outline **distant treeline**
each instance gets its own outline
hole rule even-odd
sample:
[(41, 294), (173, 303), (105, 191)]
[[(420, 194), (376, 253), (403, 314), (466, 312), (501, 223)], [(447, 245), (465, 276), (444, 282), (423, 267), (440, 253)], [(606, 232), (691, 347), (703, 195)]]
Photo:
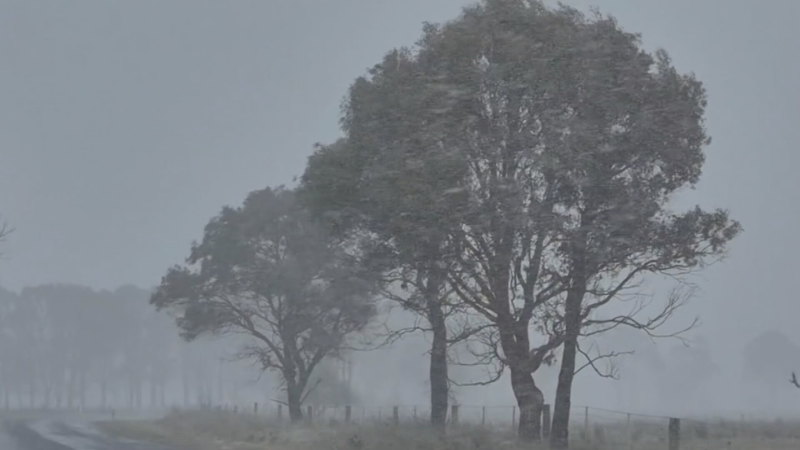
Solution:
[[(63, 284), (51, 284), (26, 288), (18, 293), (0, 289), (0, 375), (1, 403), (6, 408), (125, 408), (164, 407), (170, 404), (192, 404), (211, 401), (212, 396), (220, 397), (219, 380), (212, 378), (218, 371), (203, 367), (219, 361), (213, 347), (190, 346), (181, 341), (169, 316), (157, 313), (148, 303), (150, 291), (132, 286), (121, 287), (112, 291), (97, 291), (83, 286)], [(171, 398), (167, 386), (174, 386)]]

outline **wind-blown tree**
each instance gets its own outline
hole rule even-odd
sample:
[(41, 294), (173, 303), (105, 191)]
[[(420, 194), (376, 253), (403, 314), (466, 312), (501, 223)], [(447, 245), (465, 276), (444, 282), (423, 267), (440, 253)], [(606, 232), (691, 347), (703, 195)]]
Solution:
[(375, 311), (371, 296), (375, 280), (368, 267), (364, 266), (359, 252), (362, 246), (349, 240), (335, 239), (313, 220), (291, 190), (267, 188), (250, 194), (240, 208), (226, 208), (206, 226), (203, 241), (193, 246), (186, 265), (171, 268), (150, 300), (159, 309), (168, 308), (176, 312), (178, 325), (184, 337), (190, 340), (202, 335), (232, 333), (247, 336), (251, 342), (241, 350), (241, 356), (256, 359), (265, 370), (279, 371), (285, 385), (291, 421), (300, 421), (303, 416), (301, 406), (310, 389), (309, 381), (315, 368), (327, 356), (332, 356), (346, 344), (349, 335), (364, 328)]
[(742, 229), (724, 210), (704, 211), (699, 206), (685, 212), (674, 212), (668, 207), (676, 191), (697, 184), (704, 160), (703, 148), (709, 143), (702, 120), (707, 99), (701, 83), (692, 76), (677, 73), (664, 50), (652, 55), (641, 49), (638, 37), (620, 29), (612, 18), (598, 17), (589, 20), (569, 10), (561, 14), (571, 24), (565, 50), (559, 59), (560, 84), (554, 93), (564, 105), (557, 130), (562, 134), (549, 156), (558, 170), (551, 174), (558, 228), (555, 237), (560, 243), (552, 257), (554, 276), (568, 288), (561, 312), (564, 342), (553, 419), (551, 442), (557, 448), (567, 447), (572, 385), (581, 336), (590, 336), (624, 325), (653, 334), (686, 299), (673, 294), (655, 315), (641, 320), (643, 305), (637, 304), (621, 315), (617, 307), (604, 315), (602, 311), (621, 299), (650, 273), (679, 277), (721, 257), (729, 243)]
[[(476, 326), (463, 319), (456, 322), (452, 319), (461, 312), (460, 302), (455, 302), (447, 283), (447, 272), (452, 250), (448, 215), (463, 196), (454, 191), (446, 197), (440, 194), (457, 186), (461, 170), (447, 157), (432, 160), (427, 152), (438, 143), (437, 132), (430, 130), (424, 135), (413, 132), (437, 115), (425, 106), (430, 98), (438, 94), (430, 89), (417, 89), (411, 81), (416, 72), (393, 64), (404, 57), (398, 53), (392, 53), (383, 64), (398, 68), (390, 73), (379, 66), (373, 69), (369, 78), (360, 78), (352, 85), (342, 124), (348, 137), (332, 145), (319, 147), (311, 158), (303, 178), (302, 199), (333, 228), (376, 235), (384, 242), (378, 257), (372, 260), (383, 269), (384, 296), (397, 302), (427, 323), (413, 327), (430, 332), (429, 368), (431, 424), (442, 431), (445, 427), (449, 398), (448, 346), (470, 335)], [(425, 165), (417, 164), (424, 157)], [(401, 334), (408, 330), (393, 330)], [(401, 109), (393, 110), (400, 103)]]

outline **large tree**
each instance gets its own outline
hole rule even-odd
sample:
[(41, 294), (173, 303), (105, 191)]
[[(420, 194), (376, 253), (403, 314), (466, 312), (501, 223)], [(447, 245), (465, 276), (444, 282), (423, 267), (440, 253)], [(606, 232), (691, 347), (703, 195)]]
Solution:
[[(345, 122), (355, 157), (336, 161), (337, 167), (366, 166), (367, 179), (397, 179), (390, 190), (368, 189), (364, 202), (387, 194), (401, 218), (416, 214), (437, 224), (428, 228), (409, 226), (421, 235), (423, 244), (429, 228), (439, 233), (436, 242), (447, 242), (446, 279), (460, 299), (495, 325), (489, 340), (491, 353), (510, 370), (512, 387), (520, 409), (519, 435), (537, 439), (543, 398), (531, 375), (564, 343), (554, 419), (553, 444), (566, 445), (570, 395), (580, 337), (625, 325), (649, 331), (663, 323), (681, 302), (671, 299), (654, 319), (640, 321), (634, 314), (602, 318), (601, 311), (648, 273), (683, 274), (720, 255), (740, 227), (723, 211), (674, 213), (667, 209), (673, 193), (698, 181), (703, 161), (702, 147), (708, 142), (703, 126), (704, 92), (699, 81), (676, 72), (663, 51), (653, 56), (640, 49), (637, 36), (621, 31), (612, 18), (585, 17), (571, 8), (548, 9), (538, 2), (488, 0), (464, 11), (460, 18), (442, 26), (427, 26), (416, 50), (393, 51), (352, 89)], [(358, 189), (364, 177), (342, 184), (342, 190)]]
[(255, 358), (265, 370), (277, 370), (285, 383), (290, 418), (294, 421), (302, 420), (302, 403), (310, 388), (309, 381), (314, 370), (325, 357), (334, 354), (345, 345), (348, 335), (364, 328), (375, 310), (370, 295), (374, 285), (372, 273), (363, 265), (359, 252), (362, 247), (351, 240), (335, 239), (312, 219), (291, 190), (267, 188), (250, 194), (240, 208), (226, 208), (206, 226), (203, 241), (193, 246), (186, 265), (170, 269), (150, 301), (157, 307), (177, 311), (177, 323), (186, 339), (193, 339), (204, 334), (236, 333), (249, 337), (251, 343), (242, 349), (243, 356)]

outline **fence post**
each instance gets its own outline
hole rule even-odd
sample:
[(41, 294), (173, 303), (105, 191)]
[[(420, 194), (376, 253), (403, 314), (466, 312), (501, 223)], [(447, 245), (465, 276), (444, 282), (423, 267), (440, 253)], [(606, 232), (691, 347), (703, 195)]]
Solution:
[(279, 422), (281, 422), (283, 417), (282, 406), (282, 404), (278, 404), (277, 407), (277, 418)]
[(254, 414), (254, 415), (258, 415), (258, 402), (254, 402), (253, 410)]
[(351, 422), (351, 405), (346, 405), (345, 410), (345, 422), (346, 424), (350, 424)]
[(626, 428), (626, 432), (628, 444), (628, 448), (632, 450), (633, 444), (632, 434), (631, 423), (631, 415), (629, 412), (627, 415)]
[(452, 425), (457, 425), (459, 421), (459, 414), (458, 416), (459, 410), (459, 405), (455, 404), (451, 406), (451, 419)]
[(584, 437), (586, 441), (590, 441), (590, 434), (591, 434), (589, 430), (589, 406), (585, 407), (584, 428)]
[(669, 450), (679, 450), (680, 446), (680, 419), (676, 418), (669, 418), (668, 434)]
[(543, 405), (542, 418), (542, 435), (544, 439), (548, 439), (550, 435), (551, 423), (551, 412), (549, 404)]
[(394, 425), (399, 425), (399, 408), (398, 406), (394, 406), (393, 409), (393, 421)]
[(307, 408), (307, 420), (308, 424), (311, 424), (313, 420), (312, 416), (313, 414), (313, 410), (311, 405), (308, 405)]
[(484, 426), (486, 425), (486, 406), (482, 406), (482, 410), (481, 425)]
[(413, 408), (413, 417), (415, 424), (417, 421), (417, 408), (416, 404)]

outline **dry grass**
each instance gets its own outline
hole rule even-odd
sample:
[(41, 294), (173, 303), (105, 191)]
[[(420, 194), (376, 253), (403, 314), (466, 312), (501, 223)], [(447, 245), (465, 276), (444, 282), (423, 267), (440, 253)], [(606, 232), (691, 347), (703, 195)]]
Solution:
[[(173, 412), (163, 419), (155, 421), (124, 421), (106, 422), (99, 424), (106, 432), (126, 438), (155, 442), (180, 449), (203, 450), (463, 450), (528, 450), (545, 449), (545, 445), (522, 444), (512, 435), (478, 427), (464, 426), (446, 436), (441, 436), (422, 427), (398, 426), (379, 424), (343, 426), (282, 426), (267, 423), (252, 416), (209, 411), (205, 412)], [(800, 437), (796, 424), (764, 423), (752, 424), (730, 431), (714, 426), (701, 437), (688, 433), (681, 445), (681, 450), (800, 450)], [(622, 445), (618, 442), (584, 442), (577, 440), (571, 447), (575, 450), (658, 450), (667, 448), (667, 443), (660, 439), (642, 439), (637, 442)]]

